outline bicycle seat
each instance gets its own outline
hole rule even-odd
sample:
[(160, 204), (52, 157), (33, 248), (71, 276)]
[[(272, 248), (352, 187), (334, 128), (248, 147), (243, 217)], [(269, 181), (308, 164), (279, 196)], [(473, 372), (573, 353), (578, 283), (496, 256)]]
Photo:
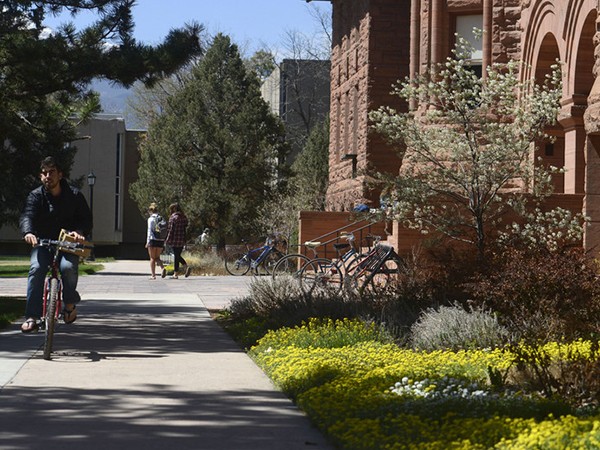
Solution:
[(321, 245), (322, 243), (319, 241), (306, 241), (304, 245), (310, 248), (315, 248)]
[(350, 244), (346, 243), (334, 243), (333, 246), (336, 250), (341, 250), (350, 247)]

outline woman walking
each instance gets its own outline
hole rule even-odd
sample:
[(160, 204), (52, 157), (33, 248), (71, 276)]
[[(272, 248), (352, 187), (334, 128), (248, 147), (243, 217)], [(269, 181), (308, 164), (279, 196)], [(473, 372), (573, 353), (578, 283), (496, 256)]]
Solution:
[(155, 203), (151, 203), (148, 209), (150, 215), (147, 221), (147, 239), (146, 246), (150, 259), (151, 274), (150, 279), (152, 280), (156, 279), (155, 268), (157, 264), (161, 269), (161, 275), (163, 279), (166, 275), (166, 270), (160, 258), (164, 245), (164, 241), (159, 238), (156, 233), (158, 223), (160, 219), (157, 210), (157, 206)]
[(181, 255), (186, 241), (186, 229), (188, 224), (188, 220), (178, 203), (174, 203), (169, 206), (169, 212), (170, 214), (168, 226), (168, 231), (166, 239), (166, 243), (172, 247), (174, 255), (174, 272), (171, 278), (176, 279), (178, 278), (179, 268), (180, 263), (186, 268), (184, 273), (186, 278), (190, 275), (191, 269)]

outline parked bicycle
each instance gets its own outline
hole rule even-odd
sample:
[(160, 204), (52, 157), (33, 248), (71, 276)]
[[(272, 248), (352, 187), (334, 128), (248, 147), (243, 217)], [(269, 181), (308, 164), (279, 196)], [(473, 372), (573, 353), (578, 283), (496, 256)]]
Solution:
[[(317, 248), (323, 244), (318, 241), (307, 241), (304, 245), (307, 249), (312, 251), (313, 256), (309, 257), (302, 253), (295, 253), (286, 255), (279, 260), (272, 271), (273, 278), (283, 275), (287, 275), (297, 279), (302, 268), (309, 261), (319, 258)], [(354, 244), (355, 237), (352, 232), (340, 233), (340, 238), (345, 239), (347, 243), (334, 243), (333, 246), (338, 254), (338, 258), (345, 265), (362, 258), (363, 256), (356, 248)], [(332, 261), (327, 258), (320, 258), (327, 261)]]
[(303, 289), (310, 292), (319, 291), (327, 291), (338, 292), (343, 288), (357, 291), (361, 293), (366, 289), (377, 291), (381, 290), (388, 286), (391, 280), (399, 276), (403, 263), (392, 247), (380, 244), (380, 238), (373, 236), (376, 242), (373, 248), (365, 255), (357, 254), (356, 250), (350, 249), (337, 260), (330, 260), (326, 258), (316, 258), (306, 263), (300, 271), (299, 278)]
[(243, 242), (247, 250), (228, 253), (225, 258), (225, 267), (228, 273), (235, 276), (243, 276), (251, 270), (254, 275), (268, 275), (272, 273), (277, 262), (284, 256), (283, 252), (276, 248), (277, 243), (277, 239), (273, 237), (268, 237), (264, 245), (253, 249), (244, 239)]
[(361, 293), (367, 290), (375, 292), (380, 292), (389, 286), (391, 282), (398, 280), (401, 273), (406, 271), (404, 260), (395, 252), (393, 247), (381, 244), (378, 240), (370, 252), (359, 260), (352, 263), (345, 271), (344, 287)]
[(43, 350), (43, 356), (45, 360), (50, 360), (53, 347), (53, 339), (57, 321), (62, 313), (62, 283), (60, 278), (59, 265), (59, 258), (61, 252), (75, 253), (83, 257), (88, 256), (93, 246), (88, 243), (75, 242), (64, 240), (64, 234), (61, 234), (60, 240), (44, 239), (39, 239), (37, 246), (50, 248), (54, 254), (49, 269), (49, 274), (46, 280), (43, 295), (43, 302), (42, 327), (45, 332), (45, 338)]

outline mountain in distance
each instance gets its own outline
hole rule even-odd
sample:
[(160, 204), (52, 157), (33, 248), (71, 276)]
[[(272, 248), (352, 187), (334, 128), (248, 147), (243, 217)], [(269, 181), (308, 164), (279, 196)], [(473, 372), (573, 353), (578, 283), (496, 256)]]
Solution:
[(107, 114), (116, 114), (124, 117), (126, 122), (126, 128), (130, 130), (137, 129), (146, 129), (147, 124), (137, 123), (136, 118), (131, 114), (127, 114), (127, 103), (128, 99), (133, 93), (133, 89), (128, 89), (107, 80), (101, 80), (97, 79), (91, 82), (91, 89), (99, 93), (102, 109), (102, 113)]
[(131, 90), (106, 80), (102, 80), (96, 79), (91, 84), (91, 88), (100, 94), (100, 99), (103, 110), (104, 113), (115, 114), (124, 114), (125, 112), (127, 99), (131, 94)]

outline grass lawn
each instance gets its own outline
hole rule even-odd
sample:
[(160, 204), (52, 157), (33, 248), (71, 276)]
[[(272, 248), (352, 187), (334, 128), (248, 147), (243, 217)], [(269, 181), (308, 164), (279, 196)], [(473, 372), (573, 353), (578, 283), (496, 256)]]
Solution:
[[(29, 258), (16, 258), (0, 257), (0, 278), (10, 278), (27, 277), (29, 269)], [(89, 262), (79, 263), (79, 275), (93, 274), (103, 268), (102, 264), (98, 262), (91, 263)]]
[[(25, 297), (0, 297), (0, 329), (6, 328), (11, 323), (23, 316), (25, 309)], [(29, 257), (0, 256), (0, 278), (22, 278), (27, 277), (29, 269)], [(79, 274), (82, 275), (95, 273), (103, 268), (102, 264), (98, 262), (85, 262), (79, 264)]]
[(5, 328), (13, 322), (23, 316), (25, 309), (25, 297), (0, 297), (0, 329)]

